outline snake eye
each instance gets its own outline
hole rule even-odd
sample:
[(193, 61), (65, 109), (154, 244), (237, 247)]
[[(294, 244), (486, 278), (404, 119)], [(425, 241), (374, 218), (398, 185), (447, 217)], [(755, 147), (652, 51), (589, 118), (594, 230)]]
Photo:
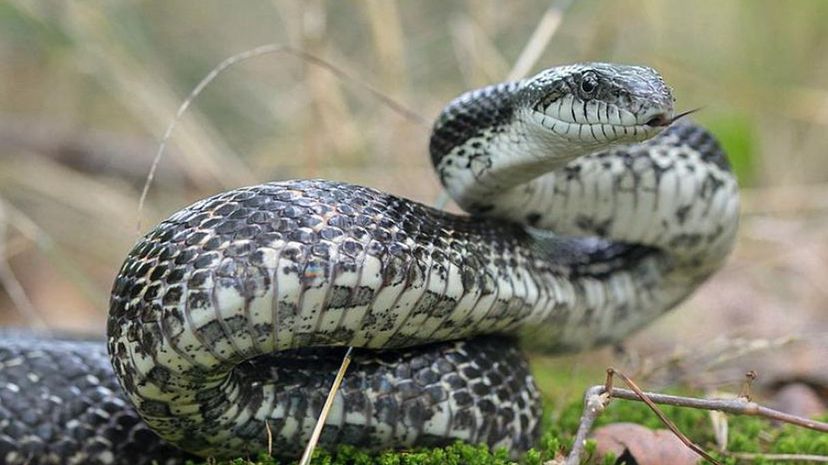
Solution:
[(590, 72), (586, 72), (581, 76), (580, 87), (581, 91), (587, 96), (589, 96), (597, 89), (598, 85), (598, 79), (595, 73)]

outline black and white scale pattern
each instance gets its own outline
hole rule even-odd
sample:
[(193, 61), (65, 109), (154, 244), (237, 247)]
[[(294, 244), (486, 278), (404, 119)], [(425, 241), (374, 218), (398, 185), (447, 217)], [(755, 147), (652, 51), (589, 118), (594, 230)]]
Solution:
[(125, 397), (114, 375), (104, 341), (45, 338), (29, 333), (17, 334), (3, 331), (0, 347), (0, 463), (38, 465), (54, 464), (99, 465), (118, 463), (140, 465), (170, 465), (182, 463), (188, 458), (196, 458), (161, 440), (143, 421)]
[[(323, 180), (286, 181), (241, 188), (210, 197), (178, 212), (149, 232), (130, 252), (114, 284), (108, 324), (108, 344), (113, 368), (126, 397), (145, 421), (121, 428), (119, 438), (147, 425), (165, 440), (199, 456), (253, 455), (267, 449), (269, 429), (276, 455), (298, 456), (311, 431), (346, 345), (359, 348), (323, 432), (321, 445), (351, 444), (375, 450), (466, 441), (506, 448), (516, 455), (535, 444), (540, 427), (540, 399), (525, 362), (507, 335), (540, 330), (547, 348), (563, 352), (617, 341), (672, 308), (717, 269), (733, 245), (738, 215), (738, 189), (722, 152), (707, 131), (689, 123), (671, 125), (672, 96), (658, 74), (648, 68), (594, 63), (549, 69), (528, 80), (502, 84), (464, 94), (445, 108), (435, 125), (430, 146), (432, 160), (446, 189), (472, 216), (453, 215), (365, 187)], [(0, 452), (8, 463), (70, 463), (69, 457), (87, 457), (90, 463), (136, 463), (123, 449), (129, 441), (102, 448), (105, 436), (93, 425), (67, 449), (26, 449), (24, 437), (41, 437), (40, 426), (50, 424), (59, 436), (66, 431), (40, 413), (26, 427), (2, 428), (10, 422), (0, 418)], [(0, 364), (0, 381), (25, 389), (32, 386), (29, 371)], [(99, 383), (112, 399), (120, 399), (105, 368), (97, 365)], [(2, 345), (13, 359), (27, 356), (26, 344)], [(13, 398), (8, 387), (0, 390), (0, 416)], [(76, 400), (65, 392), (58, 396), (68, 405)], [(117, 411), (95, 419), (106, 425)]]

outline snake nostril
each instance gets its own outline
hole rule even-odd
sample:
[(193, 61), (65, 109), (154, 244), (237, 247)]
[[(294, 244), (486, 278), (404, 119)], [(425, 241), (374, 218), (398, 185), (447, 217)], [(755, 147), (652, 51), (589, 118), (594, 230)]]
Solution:
[(643, 124), (654, 127), (667, 126), (672, 122), (672, 118), (671, 118), (665, 113), (661, 113), (652, 117)]

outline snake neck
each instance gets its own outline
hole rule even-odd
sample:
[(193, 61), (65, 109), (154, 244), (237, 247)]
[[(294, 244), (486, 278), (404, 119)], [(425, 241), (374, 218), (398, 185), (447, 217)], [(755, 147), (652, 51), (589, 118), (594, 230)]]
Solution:
[(474, 215), (493, 217), (549, 231), (561, 236), (598, 237), (614, 242), (642, 245), (659, 249), (690, 277), (702, 279), (717, 269), (734, 245), (739, 211), (736, 181), (725, 156), (715, 139), (705, 129), (690, 123), (677, 123), (644, 143), (627, 143), (638, 135), (623, 136), (611, 145), (587, 133), (576, 142), (534, 124), (519, 97), (524, 81), (514, 81), (466, 93), (447, 106), (436, 122), (430, 144), (431, 157), (442, 183), (459, 206)]
[(457, 98), (445, 108), (435, 123), (429, 147), (432, 161), (443, 184), (461, 208), (473, 214), (486, 214), (495, 207), (489, 200), (499, 196), (503, 191), (530, 181), (541, 173), (548, 172), (561, 167), (568, 161), (584, 154), (593, 144), (578, 146), (548, 135), (526, 123), (525, 110), (519, 104), (519, 91), (525, 85), (524, 81), (512, 81), (468, 92)]

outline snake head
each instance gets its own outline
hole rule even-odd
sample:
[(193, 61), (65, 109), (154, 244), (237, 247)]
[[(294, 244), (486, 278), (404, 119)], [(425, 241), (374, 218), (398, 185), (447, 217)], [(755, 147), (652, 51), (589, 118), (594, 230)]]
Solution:
[(529, 126), (538, 129), (548, 138), (559, 143), (567, 141), (582, 144), (586, 143), (597, 147), (618, 143), (640, 142), (656, 135), (673, 121), (673, 98), (671, 90), (656, 71), (647, 67), (599, 63), (586, 63), (550, 68), (525, 81), (518, 98)]

